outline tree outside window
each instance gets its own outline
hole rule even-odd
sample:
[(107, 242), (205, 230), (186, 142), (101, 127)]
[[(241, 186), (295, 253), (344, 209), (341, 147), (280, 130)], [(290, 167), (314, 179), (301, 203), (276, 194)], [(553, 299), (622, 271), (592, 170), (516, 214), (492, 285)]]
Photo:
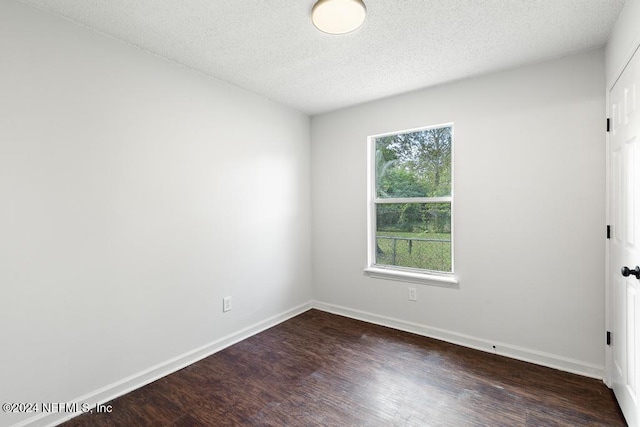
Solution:
[(375, 235), (370, 241), (376, 246), (370, 250), (373, 265), (392, 268), (426, 270), (430, 272), (453, 273), (452, 244), (452, 204), (453, 200), (452, 183), (452, 160), (453, 126), (448, 124), (400, 133), (370, 137), (370, 159), (374, 172), (372, 177), (371, 218), (370, 230)]

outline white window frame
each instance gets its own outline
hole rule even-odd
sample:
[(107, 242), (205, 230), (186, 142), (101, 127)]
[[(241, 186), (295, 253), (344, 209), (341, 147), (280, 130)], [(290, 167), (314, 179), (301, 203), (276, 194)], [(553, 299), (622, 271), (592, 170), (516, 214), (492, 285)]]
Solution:
[[(367, 222), (368, 234), (367, 238), (368, 256), (367, 266), (364, 270), (366, 275), (375, 278), (445, 287), (457, 287), (459, 283), (454, 274), (454, 257), (454, 170), (454, 123), (450, 122), (436, 125), (374, 135), (367, 137)], [(381, 137), (415, 132), (442, 127), (451, 127), (452, 131), (451, 180), (451, 195), (447, 197), (384, 198), (378, 198), (376, 188), (376, 174), (375, 143), (376, 139)], [(407, 267), (380, 265), (375, 264), (376, 258), (376, 205), (380, 203), (444, 203), (451, 203), (451, 266), (452, 272), (441, 272)]]

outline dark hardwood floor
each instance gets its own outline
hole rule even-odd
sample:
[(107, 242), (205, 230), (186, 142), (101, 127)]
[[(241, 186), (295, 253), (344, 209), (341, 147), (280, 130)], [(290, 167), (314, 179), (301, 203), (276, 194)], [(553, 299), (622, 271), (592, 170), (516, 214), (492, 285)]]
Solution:
[(86, 414), (66, 422), (63, 426), (216, 426), (239, 425), (279, 426), (626, 426), (612, 392), (600, 381), (494, 355), (314, 310), (311, 310), (153, 383), (110, 402), (113, 408), (110, 414)]

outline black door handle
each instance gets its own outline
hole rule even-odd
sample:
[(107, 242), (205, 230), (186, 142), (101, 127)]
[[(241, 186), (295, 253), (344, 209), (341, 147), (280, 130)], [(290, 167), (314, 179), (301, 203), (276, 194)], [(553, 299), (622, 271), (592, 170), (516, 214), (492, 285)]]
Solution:
[(629, 269), (629, 268), (625, 266), (621, 268), (621, 273), (624, 277), (628, 277), (629, 275), (633, 275), (638, 279), (640, 279), (640, 266), (636, 266), (634, 270)]

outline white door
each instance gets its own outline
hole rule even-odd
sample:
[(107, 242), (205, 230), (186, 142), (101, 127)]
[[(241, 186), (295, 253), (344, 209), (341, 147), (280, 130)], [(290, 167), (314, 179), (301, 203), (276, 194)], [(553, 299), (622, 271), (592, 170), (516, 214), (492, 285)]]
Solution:
[(614, 393), (630, 426), (640, 426), (640, 382), (640, 266), (640, 244), (640, 69), (640, 53), (636, 53), (610, 92), (610, 112), (611, 116), (609, 145), (610, 177), (610, 218), (611, 226), (609, 284), (611, 343), (611, 377)]

